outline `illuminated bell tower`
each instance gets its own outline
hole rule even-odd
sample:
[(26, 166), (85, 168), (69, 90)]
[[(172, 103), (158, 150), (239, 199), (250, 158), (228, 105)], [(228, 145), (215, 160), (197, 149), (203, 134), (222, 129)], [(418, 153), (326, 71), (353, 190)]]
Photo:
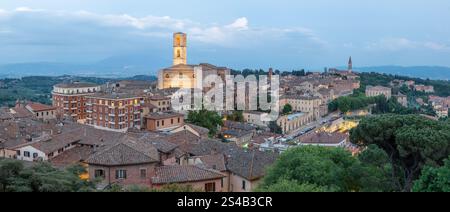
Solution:
[(174, 33), (173, 50), (174, 57), (173, 58), (173, 65), (186, 64), (187, 64), (187, 34), (179, 32), (178, 33)]

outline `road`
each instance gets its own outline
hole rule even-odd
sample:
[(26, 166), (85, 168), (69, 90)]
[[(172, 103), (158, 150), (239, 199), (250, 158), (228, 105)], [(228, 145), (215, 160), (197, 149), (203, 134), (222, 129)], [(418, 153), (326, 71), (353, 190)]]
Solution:
[(336, 113), (331, 113), (328, 115), (319, 119), (320, 120), (315, 121), (303, 126), (300, 128), (296, 130), (295, 130), (288, 134), (283, 137), (286, 138), (293, 137), (295, 138), (301, 132), (306, 130), (306, 129), (314, 127), (319, 128), (324, 125), (324, 122), (328, 122), (334, 117), (339, 116), (339, 113), (334, 112)]

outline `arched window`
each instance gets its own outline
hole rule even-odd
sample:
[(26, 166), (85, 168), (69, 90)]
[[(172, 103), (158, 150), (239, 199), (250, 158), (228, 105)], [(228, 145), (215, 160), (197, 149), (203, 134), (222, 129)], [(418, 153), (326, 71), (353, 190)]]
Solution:
[(177, 57), (180, 58), (181, 57), (181, 53), (180, 50), (177, 50)]
[(179, 73), (179, 78), (183, 78), (183, 73)]
[(171, 75), (167, 74), (166, 73), (165, 78), (170, 78), (170, 76)]

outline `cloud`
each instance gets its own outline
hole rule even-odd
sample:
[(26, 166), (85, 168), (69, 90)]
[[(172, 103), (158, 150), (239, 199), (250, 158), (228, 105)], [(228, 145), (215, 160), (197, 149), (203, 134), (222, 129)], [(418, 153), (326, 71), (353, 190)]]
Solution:
[(236, 19), (233, 23), (225, 27), (232, 29), (243, 30), (247, 30), (249, 27), (248, 23), (248, 19), (245, 17), (240, 18)]
[(440, 51), (445, 50), (449, 50), (449, 46), (445, 44), (429, 41), (416, 41), (405, 38), (384, 38), (376, 42), (373, 42), (367, 45), (365, 49), (372, 50), (378, 50), (399, 51), (416, 49)]
[[(305, 28), (259, 28), (251, 27), (249, 21), (246, 17), (240, 17), (228, 24), (223, 25), (206, 23), (200, 23), (190, 20), (173, 18), (169, 16), (150, 16), (138, 17), (127, 14), (100, 14), (87, 11), (78, 11), (74, 12), (64, 11), (53, 11), (36, 9), (25, 7), (21, 7), (11, 11), (0, 10), (0, 16), (6, 16), (10, 19), (0, 19), (5, 25), (10, 25), (13, 30), (21, 31), (20, 26), (14, 26), (14, 21), (21, 20), (22, 25), (28, 23), (31, 27), (38, 19), (40, 26), (57, 24), (62, 27), (61, 30), (68, 29), (72, 26), (71, 32), (76, 32), (81, 23), (85, 29), (87, 26), (96, 27), (101, 34), (103, 27), (108, 32), (116, 30), (118, 34), (129, 33), (137, 36), (156, 37), (165, 37), (176, 31), (182, 31), (189, 34), (189, 38), (194, 41), (223, 46), (245, 46), (246, 42), (253, 43), (257, 42), (254, 37), (258, 37), (261, 44), (267, 43), (267, 39), (280, 39), (292, 37), (302, 37), (307, 38), (300, 42), (310, 42), (321, 46), (325, 43), (313, 30)], [(35, 26), (30, 28), (37, 28)], [(91, 29), (92, 31), (97, 29)]]

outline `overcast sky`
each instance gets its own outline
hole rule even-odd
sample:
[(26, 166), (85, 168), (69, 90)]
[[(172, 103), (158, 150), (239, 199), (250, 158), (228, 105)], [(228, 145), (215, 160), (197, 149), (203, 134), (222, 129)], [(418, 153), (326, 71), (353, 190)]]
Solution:
[(355, 66), (390, 65), (435, 65), (450, 66), (450, 0), (344, 0), (340, 1), (332, 0), (271, 0), (220, 0), (167, 0), (163, 1), (143, 0), (14, 0), (0, 0), (0, 64), (38, 61), (81, 63), (93, 62), (114, 56), (150, 52), (161, 57), (170, 59), (171, 33), (181, 31), (188, 33), (189, 45), (188, 54), (190, 63), (209, 62), (233, 68), (264, 68), (270, 66), (283, 69), (298, 68), (317, 69), (325, 67), (344, 66), (350, 55), (354, 58)]

